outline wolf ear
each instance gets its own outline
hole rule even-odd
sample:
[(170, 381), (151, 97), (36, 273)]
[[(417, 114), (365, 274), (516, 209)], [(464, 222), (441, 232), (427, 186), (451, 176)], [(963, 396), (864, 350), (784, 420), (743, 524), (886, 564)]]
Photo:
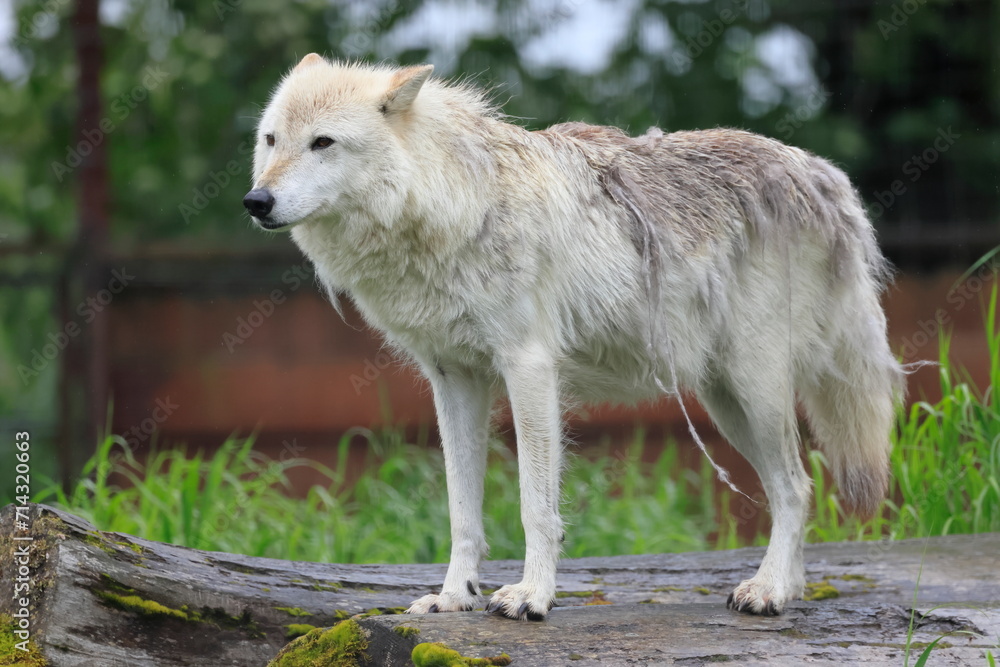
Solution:
[(299, 71), (314, 65), (325, 63), (325, 60), (319, 55), (315, 53), (310, 53), (303, 58), (293, 69), (293, 71)]
[(432, 64), (405, 68), (398, 71), (392, 77), (389, 90), (383, 98), (379, 107), (383, 114), (396, 113), (408, 109), (412, 104), (422, 86), (434, 69)]

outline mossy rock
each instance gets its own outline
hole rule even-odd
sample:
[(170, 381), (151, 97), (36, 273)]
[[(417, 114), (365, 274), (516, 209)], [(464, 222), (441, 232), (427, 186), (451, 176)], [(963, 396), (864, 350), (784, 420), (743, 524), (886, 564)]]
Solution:
[(365, 652), (368, 646), (367, 638), (356, 621), (347, 619), (328, 629), (316, 628), (286, 645), (268, 665), (268, 667), (354, 667), (369, 663)]
[(509, 665), (512, 661), (509, 655), (503, 653), (498, 656), (487, 658), (478, 658), (463, 656), (458, 652), (441, 643), (422, 643), (415, 646), (411, 654), (411, 659), (415, 667), (484, 667)]

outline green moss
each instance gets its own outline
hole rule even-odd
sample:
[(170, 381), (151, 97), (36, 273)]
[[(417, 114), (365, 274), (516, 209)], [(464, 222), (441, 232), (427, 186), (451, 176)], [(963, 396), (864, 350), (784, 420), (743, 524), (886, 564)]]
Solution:
[(387, 615), (396, 615), (405, 613), (406, 609), (405, 607), (389, 607), (381, 608), (375, 607), (354, 616), (357, 618), (367, 618), (372, 616)]
[(639, 604), (659, 604), (659, 602), (658, 601), (651, 598), (639, 601)]
[(110, 591), (95, 591), (95, 594), (110, 606), (147, 617), (162, 618), (173, 618), (186, 621), (191, 620), (189, 614), (181, 610), (171, 608), (152, 600), (144, 599), (135, 594), (124, 595)]
[(88, 531), (83, 537), (83, 542), (89, 545), (97, 547), (109, 554), (114, 554), (115, 550), (108, 545), (95, 531)]
[(356, 621), (348, 619), (328, 629), (316, 628), (286, 645), (272, 661), (268, 663), (268, 667), (353, 667), (367, 660), (365, 653), (368, 645), (367, 638)]
[(869, 576), (857, 574), (846, 574), (833, 577), (845, 581), (858, 581), (870, 584), (875, 584), (875, 580)]
[(705, 587), (695, 587), (691, 590), (705, 596), (713, 594), (711, 590)]
[(286, 639), (291, 640), (307, 634), (311, 631), (316, 629), (316, 626), (309, 624), (289, 624), (284, 626), (286, 630), (285, 635)]
[(94, 546), (111, 555), (116, 556), (121, 555), (118, 549), (127, 549), (138, 555), (144, 554), (144, 548), (129, 541), (119, 540), (113, 540), (107, 537), (108, 534), (97, 531), (87, 531), (82, 538), (84, 543)]
[(131, 550), (137, 554), (143, 554), (145, 551), (144, 547), (138, 544), (126, 541), (115, 541), (114, 544)]
[(210, 608), (203, 606), (200, 611), (192, 611), (185, 604), (180, 610), (187, 613), (191, 621), (210, 623), (214, 624), (222, 628), (243, 630), (251, 638), (261, 638), (265, 636), (249, 610), (245, 610), (238, 616), (233, 616), (221, 608)]
[(350, 618), (353, 614), (345, 610), (339, 609), (334, 611), (334, 617), (339, 620), (344, 620)]
[(806, 584), (803, 599), (807, 601), (817, 601), (827, 599), (835, 598), (839, 597), (839, 591), (830, 584), (828, 580), (824, 580), (820, 582), (810, 583)]
[(417, 628), (402, 625), (395, 627), (393, 631), (397, 634), (405, 638), (413, 638), (419, 636), (420, 630)]
[(793, 638), (800, 639), (804, 639), (808, 638), (808, 635), (795, 628), (786, 628), (778, 633), (783, 636)]
[(312, 613), (297, 607), (275, 607), (276, 610), (284, 612), (291, 616), (298, 617), (312, 616)]
[[(312, 586), (313, 590), (324, 592), (334, 592), (339, 591), (342, 587), (339, 583), (331, 582), (327, 584), (315, 584)], [(332, 583), (333, 585), (329, 585)]]
[(422, 643), (415, 646), (411, 654), (411, 660), (416, 667), (478, 667), (501, 666), (509, 665), (512, 661), (509, 655), (502, 653), (498, 656), (487, 658), (475, 658), (465, 656), (441, 643)]
[(466, 664), (459, 653), (439, 643), (420, 643), (415, 646), (411, 653), (411, 660), (416, 667), (461, 667)]
[(588, 598), (603, 594), (602, 591), (558, 591), (556, 594), (556, 598)]
[(683, 592), (686, 590), (680, 587), (672, 586), (664, 586), (658, 587), (653, 589), (653, 592)]
[(135, 589), (126, 586), (106, 573), (101, 573), (101, 582), (109, 589), (115, 592), (125, 594), (131, 594), (135, 593)]
[(583, 660), (583, 656), (579, 654), (575, 653), (571, 653), (568, 657), (568, 660), (573, 661)]
[[(5, 614), (0, 614), (0, 665), (22, 667), (44, 667), (48, 664), (33, 640), (23, 640), (13, 633), (18, 629), (12, 616)], [(26, 652), (21, 648), (27, 648)]]

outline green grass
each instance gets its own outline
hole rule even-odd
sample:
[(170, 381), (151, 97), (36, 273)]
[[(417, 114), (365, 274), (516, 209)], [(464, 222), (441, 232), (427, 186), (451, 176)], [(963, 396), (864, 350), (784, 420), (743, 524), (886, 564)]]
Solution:
[[(254, 452), (252, 439), (231, 439), (210, 457), (173, 450), (154, 451), (144, 463), (136, 460), (118, 437), (107, 437), (84, 471), (85, 478), (67, 496), (54, 485), (34, 498), (41, 502), (55, 502), (103, 529), (197, 548), (297, 560), (364, 563), (442, 562), (448, 559), (450, 545), (443, 461), (439, 450), (406, 444), (397, 432), (356, 431), (340, 440), (338, 470), (344, 470), (352, 436), (362, 433), (368, 440), (366, 473), (351, 484), (336, 471), (301, 459), (274, 462)], [(568, 556), (676, 551), (708, 548), (706, 537), (714, 528), (709, 466), (699, 474), (681, 472), (672, 447), (650, 465), (639, 465), (642, 447), (633, 447), (625, 459), (573, 457), (565, 479)], [(519, 511), (516, 458), (500, 442), (492, 443), (486, 483), (486, 523), (493, 558), (522, 558), (524, 547)], [(304, 498), (292, 498), (288, 473), (298, 466), (308, 466), (325, 476), (325, 484), (313, 486)], [(114, 475), (129, 484), (113, 484)]]
[[(444, 562), (450, 553), (444, 465), (439, 449), (407, 444), (396, 431), (376, 433), (359, 429), (343, 437), (338, 446), (338, 463), (331, 469), (306, 460), (273, 461), (253, 451), (253, 439), (231, 439), (212, 455), (155, 449), (144, 462), (136, 461), (120, 437), (105, 438), (84, 471), (84, 479), (67, 496), (54, 485), (36, 495), (36, 501), (56, 503), (90, 520), (100, 528), (198, 548), (288, 559), (353, 563)], [(949, 337), (940, 337), (942, 400), (932, 403), (920, 400), (901, 412), (893, 439), (891, 494), (881, 515), (865, 523), (846, 517), (823, 472), (821, 452), (811, 452), (816, 509), (807, 529), (809, 541), (919, 537), (1000, 530), (1000, 394), (1000, 333), (996, 326), (997, 291), (994, 287), (985, 323), (990, 352), (990, 387), (980, 390), (948, 363)], [(644, 457), (642, 432), (625, 456), (568, 456), (563, 511), (567, 524), (566, 555), (574, 557), (683, 551), (745, 545), (730, 514), (727, 492), (717, 495), (713, 472), (705, 460), (696, 472), (679, 463), (678, 446), (669, 442), (657, 456)], [(486, 481), (486, 528), (493, 558), (523, 558), (524, 542), (520, 521), (516, 461), (506, 446), (493, 442)], [(292, 498), (288, 473), (300, 466), (312, 467), (324, 476), (324, 484), (311, 487), (304, 498)], [(352, 482), (344, 478), (351, 439), (360, 434), (367, 438), (365, 474)], [(750, 542), (765, 542), (763, 533)]]

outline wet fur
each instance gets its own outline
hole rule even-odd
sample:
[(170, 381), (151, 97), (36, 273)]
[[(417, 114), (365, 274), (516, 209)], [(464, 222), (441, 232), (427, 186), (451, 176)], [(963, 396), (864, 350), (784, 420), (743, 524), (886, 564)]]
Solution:
[[(809, 498), (809, 480), (799, 460), (796, 403), (803, 404), (815, 440), (822, 446), (847, 506), (863, 516), (876, 512), (887, 486), (889, 435), (902, 374), (886, 343), (886, 323), (878, 299), (889, 273), (859, 199), (843, 172), (819, 157), (761, 136), (729, 129), (664, 134), (655, 128), (635, 139), (614, 128), (568, 123), (533, 133), (506, 122), (477, 89), (429, 79), (430, 68), (398, 69), (328, 62), (311, 54), (282, 81), (261, 119), (253, 185), (273, 193), (276, 201), (267, 223), (287, 226), (332, 296), (347, 295), (394, 347), (420, 367), (433, 388), (445, 456), (452, 526), (452, 559), (442, 592), (416, 600), (410, 612), (466, 610), (480, 603), (478, 569), (487, 548), (480, 515), (489, 413), (498, 390), (510, 398), (518, 441), (523, 520), (527, 544), (524, 580), (494, 592), (487, 609), (515, 618), (543, 618), (555, 599), (555, 570), (560, 548), (559, 479), (562, 463), (561, 407), (566, 400), (634, 403), (681, 391), (696, 395), (723, 434), (755, 466), (767, 494), (774, 520), (771, 544), (758, 573), (735, 589), (730, 606), (755, 613), (776, 613), (803, 591), (802, 539)], [(309, 151), (309, 142), (321, 134), (337, 139), (332, 151)], [(262, 141), (267, 132), (276, 135), (274, 148)]]

